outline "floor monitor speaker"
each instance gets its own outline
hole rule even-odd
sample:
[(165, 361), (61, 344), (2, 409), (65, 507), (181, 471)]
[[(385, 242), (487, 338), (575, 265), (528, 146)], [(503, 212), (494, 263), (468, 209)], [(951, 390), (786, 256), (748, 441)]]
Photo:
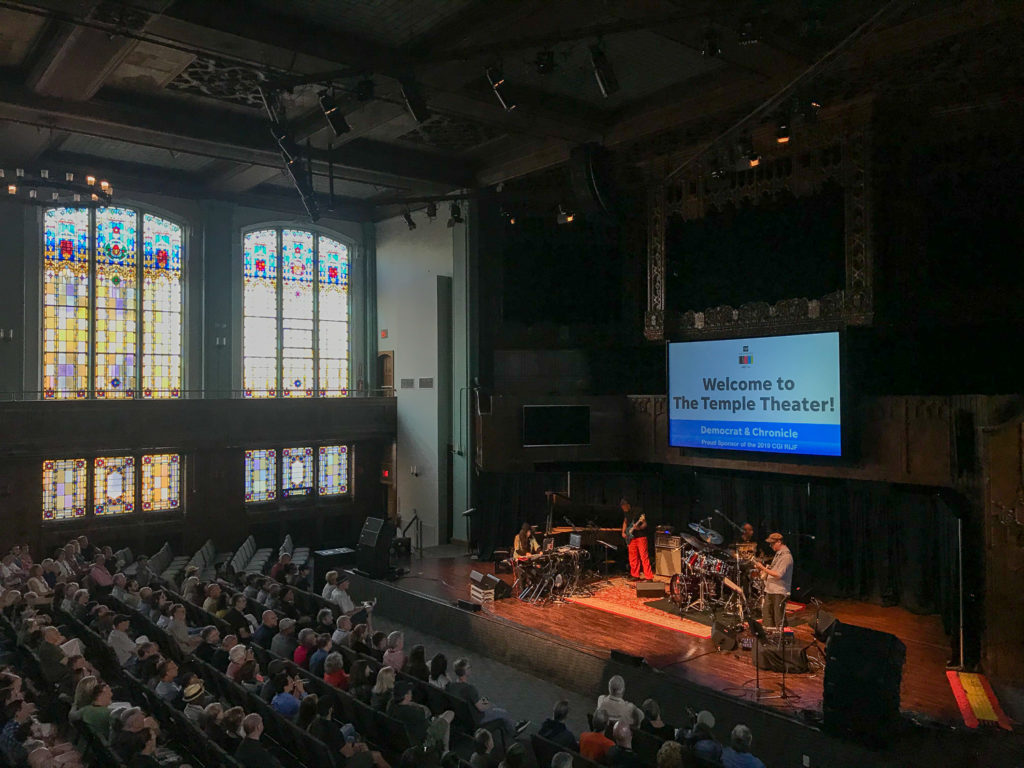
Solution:
[(653, 582), (636, 582), (636, 596), (640, 599), (657, 599), (666, 596), (666, 583), (655, 581)]

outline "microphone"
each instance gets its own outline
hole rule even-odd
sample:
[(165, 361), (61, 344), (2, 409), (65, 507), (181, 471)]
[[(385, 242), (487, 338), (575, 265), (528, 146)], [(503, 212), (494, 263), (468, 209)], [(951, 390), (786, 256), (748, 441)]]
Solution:
[(570, 527), (574, 529), (576, 528), (576, 527), (572, 520), (566, 516), (563, 516), (563, 521)]

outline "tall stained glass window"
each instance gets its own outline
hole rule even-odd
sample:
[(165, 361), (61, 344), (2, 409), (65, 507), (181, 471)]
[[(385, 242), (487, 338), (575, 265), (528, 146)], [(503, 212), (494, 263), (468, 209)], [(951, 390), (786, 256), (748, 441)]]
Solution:
[(142, 511), (165, 511), (180, 509), (181, 477), (181, 457), (177, 454), (142, 455)]
[(86, 459), (59, 459), (43, 461), (42, 486), (43, 509), (42, 516), (44, 521), (58, 521), (78, 518), (85, 515), (86, 509), (87, 463)]
[(307, 230), (286, 228), (254, 230), (243, 236), (243, 275), (244, 317), (243, 376), (245, 397), (284, 397), (345, 396), (348, 389), (349, 250), (347, 246), (331, 238)]
[(142, 274), (143, 311), (142, 324), (142, 397), (179, 397), (181, 385), (182, 316), (182, 228), (177, 224), (147, 213), (143, 215)]
[(313, 449), (310, 447), (282, 448), (282, 488), (284, 497), (308, 496), (312, 494), (313, 486)]
[(320, 446), (318, 453), (318, 493), (322, 496), (347, 494), (349, 490), (349, 452), (347, 446), (340, 445), (338, 446)]
[(93, 489), (94, 509), (95, 515), (115, 515), (135, 512), (135, 458), (130, 456), (123, 457), (99, 457), (93, 460), (94, 482)]
[(264, 502), (276, 499), (277, 493), (277, 451), (273, 449), (260, 449), (245, 451), (245, 502)]
[(171, 398), (180, 396), (182, 356), (182, 227), (149, 214), (143, 214), (140, 231), (140, 211), (124, 207), (72, 208), (46, 208), (43, 218), (43, 264), (42, 390), (45, 399), (104, 398)]

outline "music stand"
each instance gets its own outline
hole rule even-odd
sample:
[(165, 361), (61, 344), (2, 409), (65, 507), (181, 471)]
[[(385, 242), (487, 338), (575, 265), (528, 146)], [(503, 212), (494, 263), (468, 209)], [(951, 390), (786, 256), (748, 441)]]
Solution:
[(750, 682), (755, 682), (753, 691), (755, 702), (759, 701), (763, 693), (768, 693), (769, 689), (760, 688), (758, 656), (759, 643), (767, 642), (768, 638), (762, 626), (752, 618), (742, 588), (726, 577), (722, 582), (739, 595), (742, 607), (742, 614), (750, 632), (754, 637), (753, 655), (752, 659), (755, 670), (755, 678), (745, 681), (740, 688), (746, 688)]
[(603, 557), (604, 579), (607, 580), (608, 573), (608, 568), (609, 550), (617, 551), (617, 547), (601, 539), (597, 539), (598, 543), (605, 547), (605, 552)]

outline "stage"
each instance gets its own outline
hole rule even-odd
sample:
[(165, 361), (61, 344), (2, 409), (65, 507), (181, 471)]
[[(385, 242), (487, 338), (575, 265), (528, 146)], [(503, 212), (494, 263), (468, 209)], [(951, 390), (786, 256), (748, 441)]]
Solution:
[[(645, 602), (634, 597), (632, 584), (619, 574), (598, 585), (609, 598), (600, 608), (587, 605), (588, 601), (527, 603), (513, 597), (500, 600), (484, 609), (490, 616), (524, 632), (543, 634), (603, 660), (615, 649), (644, 659), (649, 666), (668, 676), (740, 700), (776, 710), (778, 714), (803, 719), (802, 710), (822, 711), (823, 671), (786, 675), (786, 688), (793, 698), (755, 698), (751, 681), (755, 675), (750, 651), (717, 652), (710, 639), (710, 621), (685, 621), (673, 626), (672, 614), (647, 608)], [(901, 690), (901, 709), (912, 718), (952, 726), (964, 726), (945, 674), (950, 645), (937, 615), (915, 615), (900, 607), (883, 607), (864, 602), (846, 601), (824, 601), (822, 606), (840, 621), (893, 633), (905, 643), (907, 650)], [(494, 563), (473, 561), (451, 546), (429, 551), (422, 559), (415, 557), (408, 563), (409, 573), (391, 585), (397, 589), (452, 603), (459, 599), (468, 600), (471, 570), (494, 574)], [(808, 622), (813, 620), (813, 605), (787, 614), (799, 645), (808, 647), (808, 657), (820, 657)], [(760, 670), (760, 687), (776, 695), (781, 687), (782, 673)], [(496, 574), (511, 587), (511, 574)]]

